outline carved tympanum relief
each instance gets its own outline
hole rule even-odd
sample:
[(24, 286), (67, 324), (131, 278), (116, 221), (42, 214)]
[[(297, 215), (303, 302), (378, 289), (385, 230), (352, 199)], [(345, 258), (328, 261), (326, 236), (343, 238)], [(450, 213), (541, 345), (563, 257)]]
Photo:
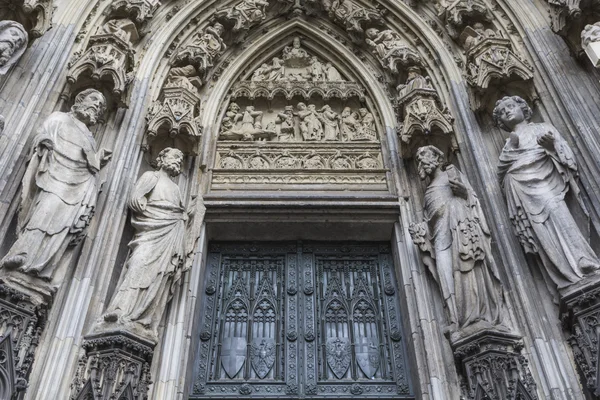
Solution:
[(184, 154), (178, 149), (166, 148), (160, 153), (156, 162), (158, 171), (145, 172), (138, 180), (129, 201), (129, 206), (132, 211), (131, 221), (136, 233), (129, 245), (131, 252), (124, 268), (124, 277), (110, 302), (101, 322), (93, 329), (97, 332), (115, 331), (125, 331), (154, 343), (158, 342), (158, 326), (171, 295), (172, 288), (181, 276), (186, 256), (185, 236), (188, 217), (188, 212), (184, 206), (179, 187), (171, 178), (180, 175)]
[(52, 18), (54, 10), (54, 5), (53, 0), (0, 0), (0, 21), (15, 21), (21, 24), (32, 40), (41, 36), (52, 27)]
[[(365, 89), (358, 83), (347, 77), (331, 62), (313, 54), (303, 46), (300, 37), (294, 37), (291, 42), (282, 49), (281, 54), (264, 63), (247, 73), (247, 78), (233, 85), (232, 98), (221, 118), (218, 151), (213, 184), (228, 186), (234, 182), (264, 184), (280, 183), (317, 184), (325, 182), (354, 184), (371, 183), (380, 186), (384, 181), (383, 168), (376, 117), (365, 102)], [(267, 172), (258, 175), (251, 170), (272, 170), (273, 174)], [(326, 175), (324, 170), (334, 170), (338, 172)], [(244, 171), (248, 171), (250, 175), (244, 176)]]
[(6, 74), (12, 66), (16, 64), (24, 53), (28, 44), (28, 34), (22, 24), (15, 21), (5, 20), (0, 22), (0, 75)]
[(93, 215), (100, 186), (100, 171), (111, 159), (111, 152), (103, 149), (99, 151), (93, 136), (88, 127), (95, 124), (105, 111), (106, 101), (100, 92), (90, 89), (78, 94), (70, 113), (54, 112), (43, 124), (40, 132), (34, 139), (31, 159), (24, 177), (18, 225), (18, 237), (6, 256), (0, 262), (0, 277), (5, 284), (31, 296), (35, 304), (47, 304), (53, 294), (64, 278), (64, 271), (59, 271), (60, 261), (66, 249), (79, 243), (85, 236), (87, 228)]
[(577, 164), (572, 150), (555, 127), (549, 124), (530, 122), (532, 111), (525, 101), (521, 98), (514, 96), (501, 99), (494, 110), (493, 115), (496, 124), (511, 134), (500, 155), (498, 169), (499, 179), (504, 192), (512, 225), (521, 244), (526, 252), (538, 256), (543, 266), (542, 273), (549, 284), (562, 289), (579, 282), (589, 275), (597, 272), (600, 267), (600, 262), (579, 228), (565, 200), (565, 196), (570, 194), (577, 198), (585, 211), (585, 206), (580, 199), (576, 178), (578, 173)]

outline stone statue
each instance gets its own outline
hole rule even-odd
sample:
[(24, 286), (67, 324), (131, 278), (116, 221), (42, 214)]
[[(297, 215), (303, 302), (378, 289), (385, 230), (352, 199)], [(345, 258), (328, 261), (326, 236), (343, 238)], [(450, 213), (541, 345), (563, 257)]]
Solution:
[(484, 40), (488, 38), (493, 38), (497, 36), (497, 33), (493, 30), (485, 27), (481, 22), (476, 22), (471, 29), (471, 27), (466, 27), (463, 35), (467, 36), (464, 42), (464, 47), (467, 51), (474, 47), (480, 43)]
[(265, 81), (268, 79), (268, 75), (270, 72), (271, 68), (268, 64), (264, 63), (252, 74), (251, 81), (259, 82), (260, 81)]
[(584, 48), (590, 44), (596, 42), (600, 42), (600, 22), (596, 22), (596, 23), (592, 25), (590, 24), (586, 25), (584, 29), (581, 34), (582, 46)]
[(492, 115), (496, 124), (511, 134), (500, 155), (498, 170), (500, 182), (506, 198), (510, 219), (521, 244), (527, 253), (539, 255), (544, 267), (543, 272), (546, 279), (551, 281), (560, 289), (578, 282), (588, 274), (595, 272), (600, 266), (600, 262), (578, 227), (565, 201), (565, 197), (570, 191), (579, 200), (579, 190), (576, 183), (577, 167), (573, 152), (553, 125), (540, 123), (531, 123), (532, 110), (522, 98), (515, 96), (502, 98), (497, 103)]
[(313, 81), (321, 81), (325, 80), (326, 72), (325, 72), (323, 64), (319, 61), (317, 57), (314, 56), (311, 58), (309, 70), (312, 82)]
[(323, 127), (316, 109), (315, 105), (311, 104), (307, 106), (303, 103), (298, 103), (297, 107), (298, 109), (297, 114), (300, 119), (300, 130), (305, 141), (321, 141), (323, 134)]
[(377, 141), (377, 135), (375, 125), (375, 120), (373, 114), (369, 112), (366, 108), (360, 108), (359, 112), (361, 119), (360, 127), (358, 133), (359, 134), (355, 136), (355, 140), (370, 141)]
[(283, 113), (278, 113), (277, 118), (280, 125), (280, 130), (278, 136), (278, 140), (281, 142), (286, 142), (295, 141), (295, 122), (293, 110), (293, 106), (286, 106)]
[(168, 74), (166, 83), (164, 87), (177, 87), (187, 89), (193, 93), (198, 94), (198, 90), (201, 86), (202, 82), (198, 76), (197, 71), (195, 67), (191, 65), (188, 65), (183, 67), (175, 67), (170, 70)]
[(328, 81), (337, 82), (344, 81), (344, 80), (338, 70), (329, 62), (327, 62), (325, 66), (325, 72), (326, 78)]
[(354, 141), (360, 128), (360, 119), (357, 114), (357, 113), (352, 111), (350, 107), (345, 107), (342, 112), (340, 125), (341, 137), (342, 141)]
[(324, 105), (320, 111), (319, 118), (323, 125), (323, 140), (328, 141), (335, 141), (339, 140), (339, 132), (340, 134), (339, 125), (339, 115), (331, 109), (330, 105)]
[(504, 303), (502, 286), (497, 269), (492, 256), (490, 233), (483, 213), (476, 195), (463, 174), (453, 166), (443, 166), (444, 154), (434, 146), (426, 146), (418, 149), (416, 155), (419, 176), (423, 180), (429, 179), (424, 200), (425, 222), (411, 225), (409, 229), (413, 240), (423, 253), (423, 260), (439, 286), (445, 303), (449, 324), (446, 330), (450, 335), (451, 342), (483, 330), (508, 330), (502, 325)]
[[(93, 215), (97, 197), (100, 189), (99, 171), (111, 159), (111, 152), (104, 150), (98, 151), (95, 141), (88, 127), (95, 124), (105, 111), (106, 101), (102, 93), (89, 88), (76, 96), (75, 103), (69, 113), (57, 112), (51, 114), (42, 126), (40, 132), (34, 139), (31, 158), (23, 180), (22, 196), (18, 221), (18, 238), (7, 254), (0, 262), (2, 279), (24, 281), (24, 275), (38, 278), (43, 282), (52, 282), (60, 260), (69, 245), (75, 245), (82, 239)], [(37, 284), (32, 281), (26, 284), (33, 287)]]
[(283, 51), (282, 57), (286, 64), (292, 67), (297, 67), (306, 66), (308, 62), (309, 56), (305, 49), (301, 49), (301, 41), (299, 37), (294, 37), (293, 41), (292, 46), (286, 46)]
[(229, 131), (235, 128), (237, 124), (242, 118), (243, 114), (240, 113), (240, 108), (238, 104), (234, 102), (231, 102), (228, 108), (222, 121), (221, 126), (222, 131)]
[(285, 75), (285, 68), (283, 64), (283, 60), (279, 58), (275, 57), (272, 61), (272, 64), (270, 68), (268, 78), (265, 80), (271, 81), (275, 81), (284, 79)]
[(97, 327), (98, 331), (125, 330), (156, 343), (158, 339), (157, 329), (174, 287), (181, 276), (185, 257), (185, 236), (188, 214), (184, 208), (179, 187), (171, 178), (180, 175), (182, 167), (183, 154), (179, 149), (167, 148), (159, 153), (157, 160), (157, 171), (150, 171), (143, 174), (136, 183), (128, 205), (132, 211), (131, 223), (135, 230), (135, 235), (129, 245), (131, 251), (125, 266), (122, 280), (103, 317), (103, 321)]
[(17, 63), (26, 50), (28, 42), (28, 34), (23, 26), (18, 22), (7, 20), (0, 21), (0, 75), (5, 75), (13, 65)]
[(112, 19), (107, 22), (102, 26), (101, 31), (104, 34), (111, 34), (116, 36), (120, 39), (128, 43), (133, 43), (139, 39), (137, 29), (132, 21), (126, 18), (120, 19)]
[(208, 73), (213, 66), (214, 62), (228, 48), (222, 38), (224, 31), (224, 26), (216, 21), (212, 26), (209, 26), (195, 36), (189, 45), (185, 46), (177, 55), (175, 59), (176, 65), (191, 64), (195, 66), (199, 82), (197, 86), (201, 86), (204, 82)]
[(377, 56), (383, 66), (393, 72), (397, 72), (397, 62), (402, 65), (411, 63), (420, 64), (420, 58), (416, 52), (410, 48), (397, 32), (388, 29), (381, 31), (375, 28), (370, 28), (366, 30), (366, 42), (368, 46), (372, 48), (372, 52)]
[(425, 89), (432, 90), (433, 88), (429, 77), (424, 77), (421, 73), (421, 68), (413, 66), (408, 69), (408, 75), (407, 80), (405, 84), (401, 84), (397, 86), (398, 98), (401, 99), (410, 93), (415, 90), (421, 89)]

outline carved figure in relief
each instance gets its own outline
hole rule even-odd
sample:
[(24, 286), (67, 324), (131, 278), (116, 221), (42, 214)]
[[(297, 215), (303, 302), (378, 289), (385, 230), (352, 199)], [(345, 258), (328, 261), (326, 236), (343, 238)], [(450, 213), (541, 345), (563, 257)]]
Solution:
[(337, 113), (333, 111), (329, 105), (325, 105), (320, 111), (319, 118), (323, 125), (323, 132), (324, 134), (323, 139), (326, 141), (335, 141), (339, 139), (340, 130), (339, 129), (339, 121), (340, 117)]
[(221, 126), (222, 131), (229, 131), (235, 128), (236, 124), (241, 120), (243, 116), (240, 112), (241, 110), (238, 104), (234, 102), (231, 102), (228, 108), (222, 121)]
[(167, 76), (165, 87), (177, 87), (186, 89), (194, 93), (198, 94), (198, 89), (201, 85), (201, 81), (199, 78), (195, 67), (191, 65), (188, 65), (183, 67), (175, 67), (170, 70)]
[(424, 77), (421, 73), (421, 68), (412, 66), (408, 70), (408, 75), (407, 80), (405, 84), (401, 84), (397, 86), (398, 98), (402, 98), (410, 93), (415, 90), (424, 89), (433, 89), (431, 82), (429, 77)]
[(375, 125), (375, 120), (373, 114), (369, 112), (366, 108), (360, 108), (359, 111), (361, 119), (360, 127), (358, 133), (353, 140), (377, 141), (377, 137)]
[(326, 166), (321, 156), (316, 153), (317, 152), (313, 150), (309, 156), (305, 159), (304, 164), (304, 168), (307, 169), (322, 169)]
[(185, 234), (188, 215), (184, 207), (178, 185), (171, 180), (181, 173), (183, 154), (179, 149), (167, 148), (160, 152), (157, 160), (157, 171), (150, 171), (143, 174), (136, 183), (128, 205), (132, 211), (131, 223), (135, 230), (135, 235), (129, 245), (131, 252), (124, 268), (124, 276), (103, 317), (104, 322), (96, 327), (101, 331), (122, 329), (156, 342), (158, 337), (158, 326), (175, 285), (181, 276), (185, 257)]
[(54, 278), (60, 259), (69, 245), (74, 245), (81, 241), (93, 215), (101, 183), (99, 173), (111, 158), (111, 153), (104, 149), (99, 151), (94, 138), (88, 127), (96, 124), (105, 112), (106, 100), (100, 92), (89, 88), (76, 96), (75, 103), (69, 113), (55, 112), (47, 118), (33, 142), (31, 158), (24, 177), (18, 224), (18, 238), (0, 264), (4, 276), (12, 271), (36, 277), (48, 282)]
[(486, 29), (482, 23), (478, 22), (471, 27), (466, 27), (463, 35), (468, 35), (464, 42), (464, 47), (467, 51), (474, 47), (485, 39), (489, 38), (493, 38), (497, 36), (497, 34), (494, 30), (490, 29)]
[(400, 37), (398, 33), (388, 29), (381, 31), (375, 28), (370, 28), (366, 30), (366, 44), (373, 48), (373, 52), (377, 55), (381, 63), (390, 69), (394, 69), (394, 59), (398, 59), (402, 61), (407, 61), (408, 58), (412, 56), (413, 51), (408, 47), (404, 40)]
[(416, 155), (419, 176), (423, 180), (429, 180), (424, 199), (425, 222), (411, 225), (409, 229), (413, 240), (423, 253), (423, 260), (439, 286), (446, 306), (449, 324), (447, 332), (451, 334), (451, 341), (486, 329), (507, 330), (502, 324), (504, 303), (503, 292), (499, 274), (491, 253), (491, 239), (486, 220), (476, 195), (463, 174), (452, 165), (444, 167), (444, 154), (434, 146), (426, 146), (418, 149)]
[(239, 31), (245, 29), (249, 29), (253, 24), (261, 21), (266, 18), (266, 7), (269, 6), (268, 1), (262, 0), (243, 0), (242, 2), (233, 7), (217, 11), (214, 16), (218, 19), (223, 18), (230, 20), (235, 21), (234, 31)]
[(267, 79), (265, 79), (269, 81), (273, 81), (282, 80), (285, 76), (285, 68), (282, 60), (276, 57), (272, 59), (272, 64), (269, 70), (269, 74)]
[(208, 58), (211, 65), (213, 58), (223, 53), (228, 48), (222, 38), (224, 31), (224, 26), (216, 21), (212, 26), (208, 26), (202, 33), (195, 36), (191, 43), (191, 46), (195, 47), (197, 53), (200, 48)]
[(299, 37), (294, 37), (292, 46), (287, 46), (284, 48), (282, 58), (289, 66), (293, 67), (300, 66), (304, 66), (308, 64), (309, 55), (305, 50), (301, 48), (301, 41)]
[(252, 132), (256, 130), (262, 129), (262, 118), (263, 112), (255, 110), (254, 106), (247, 106), (243, 113), (242, 120), (242, 128), (241, 128), (243, 132)]
[(325, 66), (326, 78), (329, 81), (333, 82), (337, 82), (344, 81), (344, 80), (339, 72), (332, 64), (332, 63), (328, 62)]
[(358, 130), (360, 129), (360, 119), (357, 113), (352, 111), (351, 107), (345, 107), (342, 112), (340, 125), (341, 127), (341, 137), (342, 141), (352, 141), (356, 139)]
[(311, 80), (314, 81), (321, 81), (325, 80), (326, 73), (323, 65), (318, 59), (318, 58), (313, 56), (311, 59), (310, 64), (310, 72)]
[(116, 36), (120, 39), (126, 42), (132, 42), (138, 40), (138, 36), (137, 29), (132, 21), (126, 18), (120, 19), (114, 19), (110, 20), (101, 27), (101, 32), (105, 34), (111, 34)]
[(506, 200), (511, 221), (517, 235), (525, 251), (539, 256), (544, 267), (543, 272), (546, 279), (551, 281), (560, 289), (581, 281), (585, 276), (598, 270), (600, 262), (577, 225), (565, 201), (565, 197), (570, 192), (579, 200), (579, 190), (576, 183), (577, 165), (572, 151), (555, 127), (549, 124), (529, 122), (533, 112), (522, 98), (515, 96), (504, 98), (497, 102), (493, 115), (495, 122), (510, 134), (500, 156), (498, 170), (499, 178)]
[(253, 74), (251, 78), (252, 81), (263, 81), (267, 80), (268, 75), (272, 67), (265, 63), (263, 63)]
[(16, 21), (5, 20), (0, 22), (0, 75), (4, 75), (9, 70), (11, 66), (17, 63), (25, 51), (28, 43), (28, 35), (24, 27)]
[(295, 140), (295, 121), (293, 109), (293, 106), (286, 106), (284, 112), (277, 115), (277, 120), (280, 125), (280, 130), (278, 136), (279, 142), (287, 142)]
[(297, 114), (300, 120), (300, 130), (305, 141), (317, 141), (321, 140), (323, 133), (323, 127), (316, 109), (315, 105), (311, 103), (308, 107), (303, 103), (298, 103), (297, 108), (298, 109)]

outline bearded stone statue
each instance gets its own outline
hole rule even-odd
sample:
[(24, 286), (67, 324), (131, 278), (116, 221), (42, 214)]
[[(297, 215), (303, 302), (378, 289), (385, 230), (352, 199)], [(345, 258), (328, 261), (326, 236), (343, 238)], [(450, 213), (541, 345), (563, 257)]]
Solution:
[(18, 62), (25, 51), (28, 43), (28, 35), (24, 27), (18, 22), (7, 20), (0, 21), (0, 75), (6, 74), (11, 67)]
[(96, 327), (96, 331), (120, 331), (124, 330), (156, 343), (158, 339), (158, 326), (171, 295), (173, 286), (180, 279), (186, 255), (185, 242), (186, 222), (189, 216), (183, 205), (179, 187), (170, 179), (181, 174), (183, 154), (179, 149), (167, 148), (159, 153), (157, 160), (157, 170), (144, 173), (137, 182), (129, 201), (129, 206), (132, 211), (131, 223), (136, 233), (129, 245), (131, 252), (124, 268), (124, 276), (101, 321)]
[(510, 133), (499, 159), (498, 174), (508, 207), (509, 216), (516, 234), (525, 252), (539, 256), (544, 267), (542, 271), (546, 280), (554, 283), (559, 290), (581, 281), (588, 274), (596, 272), (600, 266), (600, 262), (580, 230), (565, 201), (565, 197), (570, 191), (579, 201), (579, 190), (576, 182), (577, 166), (572, 150), (553, 125), (541, 123), (531, 123), (532, 110), (522, 98), (515, 96), (504, 98), (497, 102), (493, 115), (496, 124)]
[(503, 291), (498, 271), (491, 253), (491, 236), (486, 220), (475, 193), (464, 175), (452, 165), (443, 166), (444, 154), (434, 146), (426, 146), (418, 149), (416, 154), (419, 175), (422, 180), (429, 180), (424, 199), (424, 223), (412, 224), (409, 229), (414, 243), (422, 250), (424, 264), (428, 267), (439, 287), (445, 303), (449, 323), (445, 331), (453, 342), (481, 331), (506, 331), (510, 330), (504, 325), (504, 302)]
[(22, 195), (18, 220), (18, 237), (6, 256), (0, 262), (0, 279), (22, 291), (28, 292), (33, 291), (48, 295), (60, 284), (62, 276), (55, 276), (61, 259), (68, 246), (77, 244), (84, 236), (93, 215), (101, 183), (99, 173), (101, 169), (110, 160), (111, 154), (105, 150), (98, 151), (95, 140), (88, 127), (94, 125), (105, 112), (106, 100), (100, 92), (89, 89), (78, 94), (70, 113), (54, 112), (42, 125), (40, 133), (34, 138), (31, 158), (23, 180)]

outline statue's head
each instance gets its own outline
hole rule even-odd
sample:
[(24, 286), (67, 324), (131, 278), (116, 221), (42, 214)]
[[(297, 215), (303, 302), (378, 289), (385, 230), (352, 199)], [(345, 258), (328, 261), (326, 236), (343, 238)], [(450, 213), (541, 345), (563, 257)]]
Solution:
[(220, 36), (224, 31), (224, 27), (221, 23), (217, 22), (213, 25), (213, 30), (219, 34)]
[(418, 171), (419, 177), (423, 180), (432, 175), (444, 162), (444, 153), (440, 150), (434, 146), (428, 145), (419, 148), (416, 153), (416, 160), (418, 164)]
[(342, 112), (342, 116), (347, 116), (351, 115), (351, 108), (349, 107), (345, 107)]
[(0, 22), (0, 74), (4, 74), (22, 55), (25, 52), (28, 41), (28, 34), (22, 25), (16, 21), (5, 20)]
[(293, 42), (293, 47), (297, 49), (299, 49), (301, 46), (301, 41), (299, 37), (294, 37)]
[(237, 103), (233, 102), (231, 104), (230, 102), (229, 109), (233, 112), (238, 112), (240, 111), (240, 107)]
[(477, 32), (480, 33), (484, 32), (485, 28), (485, 27), (482, 22), (477, 22), (473, 25), (473, 29)]
[(369, 39), (373, 39), (374, 38), (378, 35), (379, 31), (375, 28), (370, 28), (366, 30), (366, 35)]
[(156, 160), (156, 165), (159, 170), (164, 169), (169, 175), (173, 177), (177, 176), (181, 173), (182, 169), (182, 164), (184, 156), (182, 152), (178, 149), (174, 148), (164, 148), (159, 154)]
[(533, 112), (525, 100), (518, 96), (506, 96), (497, 102), (493, 111), (493, 120), (496, 125), (506, 131), (511, 132), (521, 122), (530, 120)]
[(305, 110), (307, 107), (305, 103), (300, 102), (297, 104), (297, 108), (300, 110)]
[(78, 94), (75, 99), (74, 105), (70, 108), (75, 117), (88, 126), (95, 125), (103, 116), (106, 110), (106, 100), (103, 94), (97, 90), (93, 89), (86, 89)]
[(368, 110), (365, 108), (361, 108), (360, 107), (359, 112), (361, 116), (362, 117), (366, 116), (368, 114)]

